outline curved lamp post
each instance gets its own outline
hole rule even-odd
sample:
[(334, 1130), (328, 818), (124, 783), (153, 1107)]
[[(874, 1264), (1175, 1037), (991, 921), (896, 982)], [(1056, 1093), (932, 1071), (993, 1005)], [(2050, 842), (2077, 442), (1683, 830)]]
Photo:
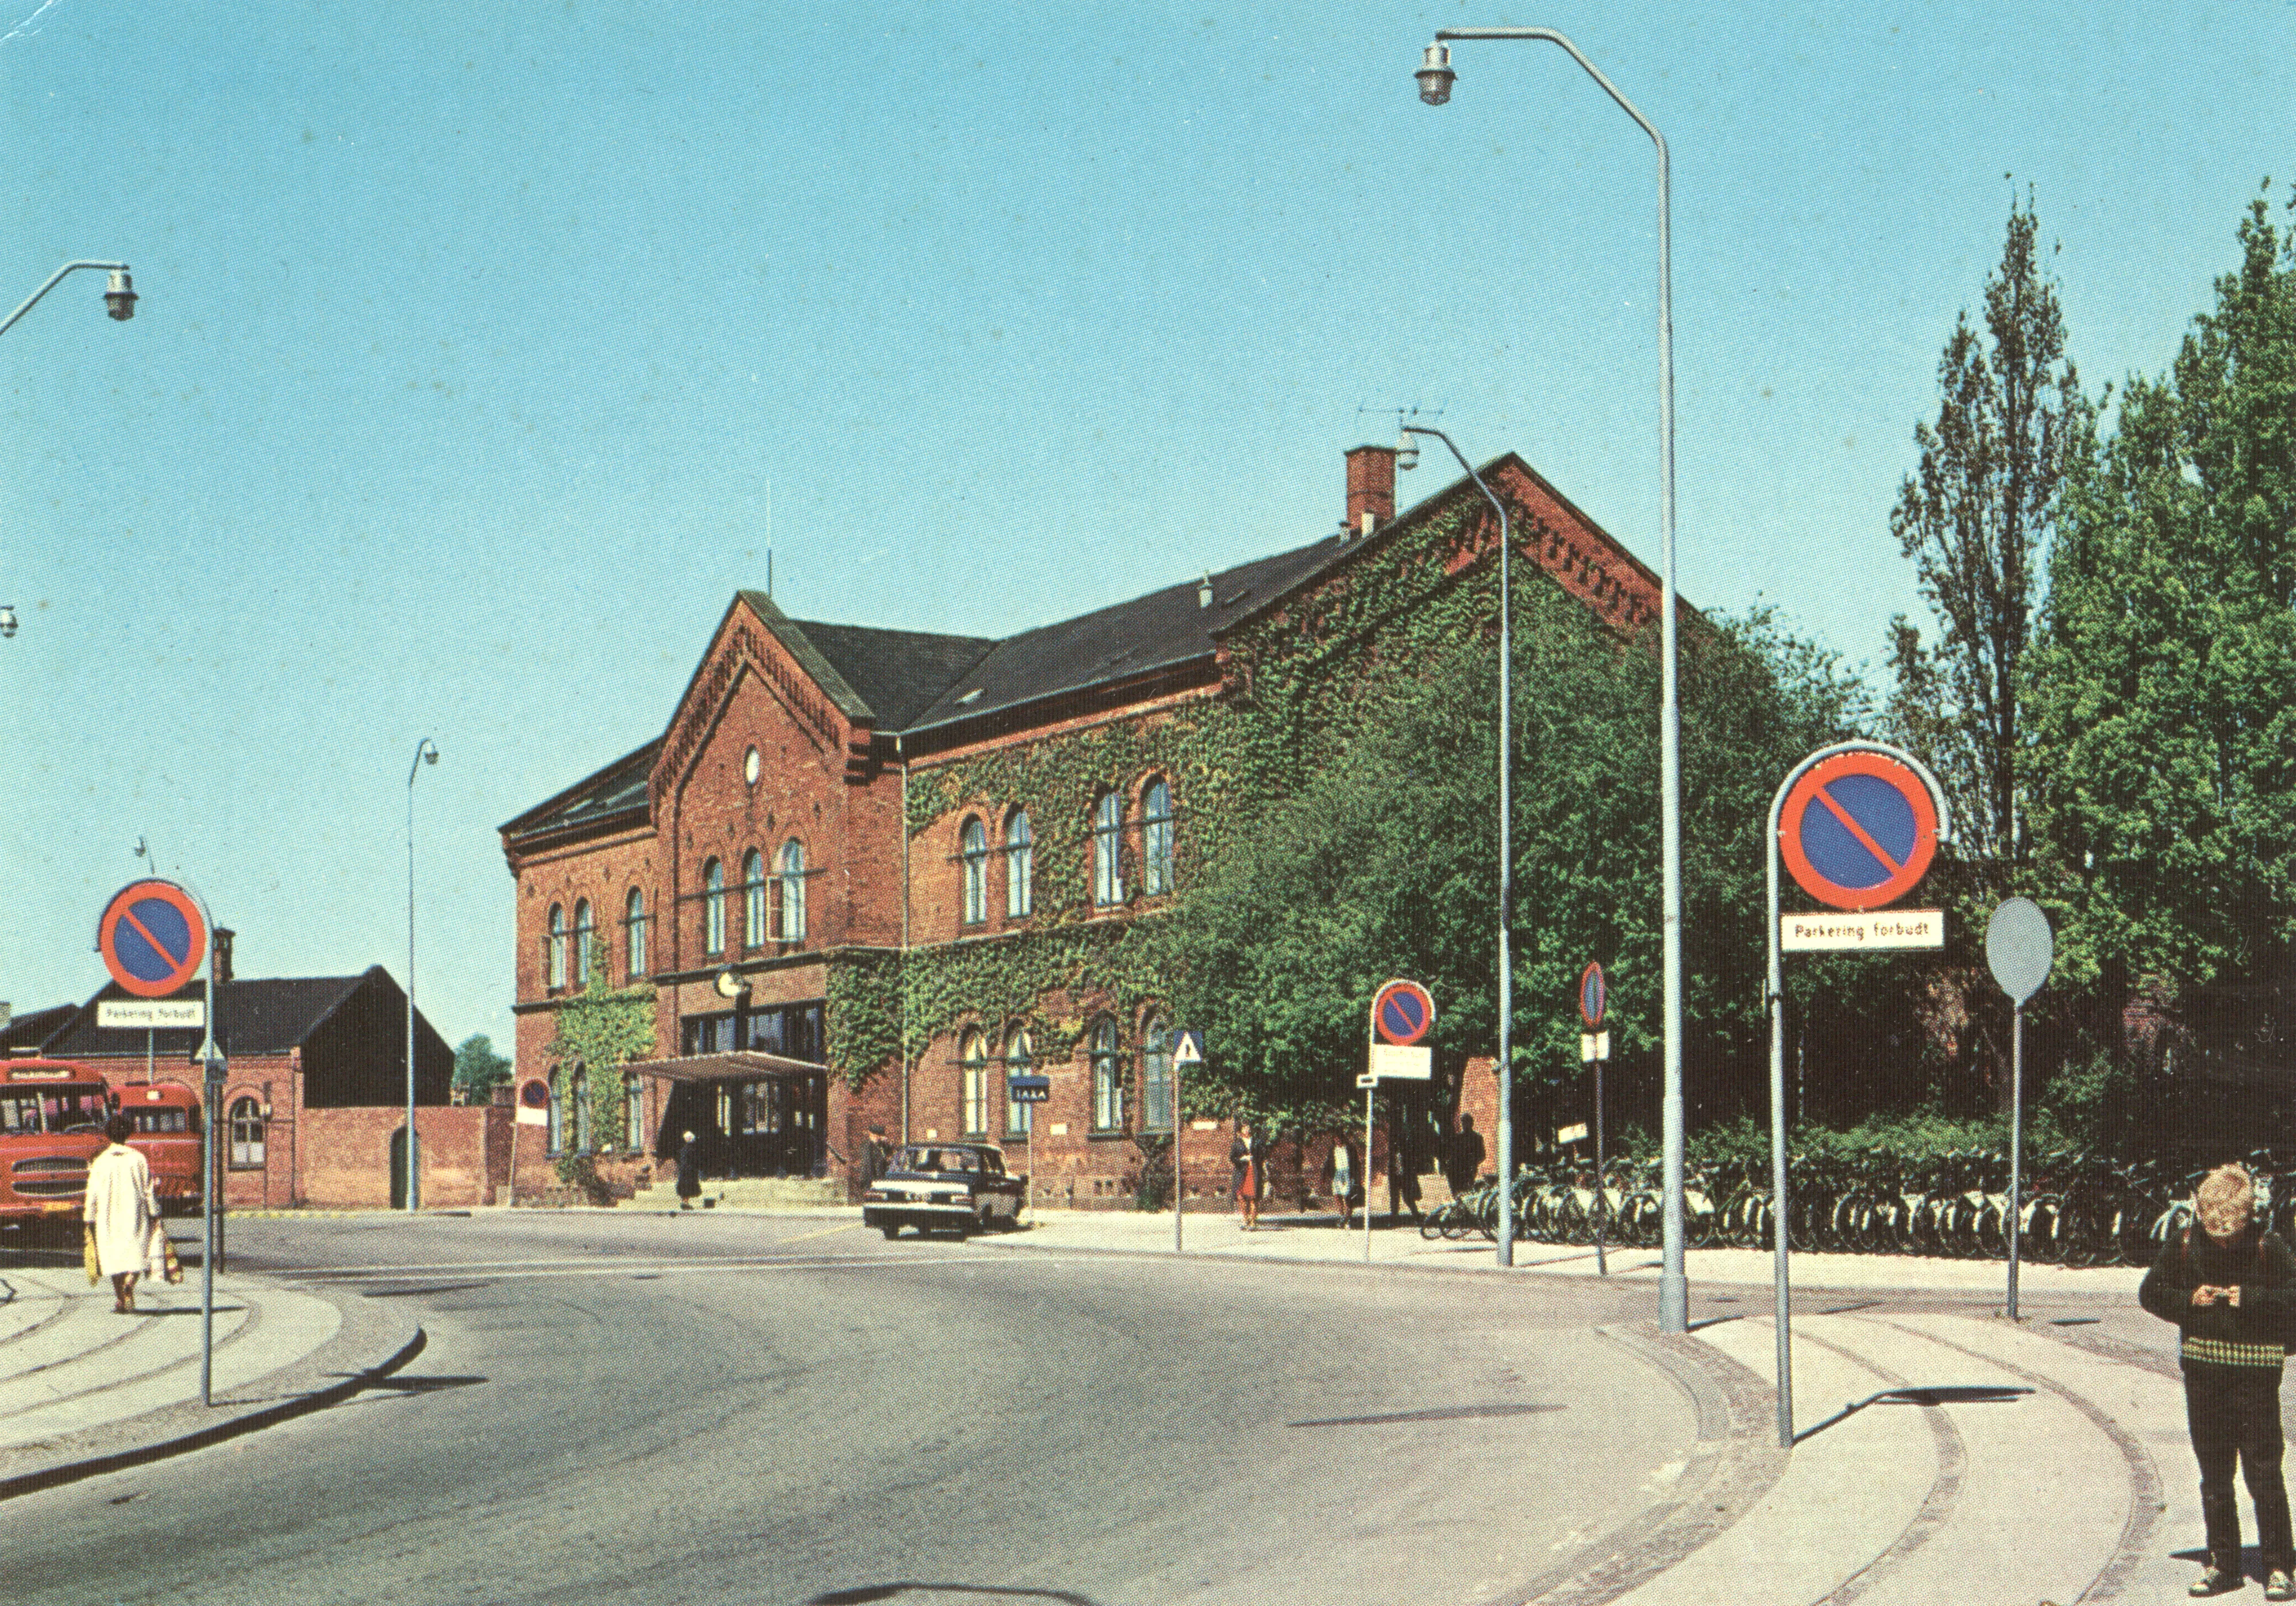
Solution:
[(1455, 78), (1447, 40), (1529, 40), (1552, 43), (1565, 50), (1650, 137), (1656, 148), (1658, 204), (1658, 337), (1660, 373), (1661, 576), (1662, 697), (1661, 701), (1662, 927), (1664, 979), (1664, 1098), (1663, 1117), (1664, 1234), (1660, 1297), (1660, 1324), (1665, 1332), (1686, 1332), (1687, 1291), (1684, 1261), (1683, 1175), (1685, 1138), (1682, 1087), (1682, 995), (1680, 818), (1680, 752), (1674, 542), (1675, 492), (1670, 291), (1669, 147), (1660, 132), (1565, 35), (1546, 28), (1439, 29), (1416, 72), (1422, 100), (1433, 106), (1447, 102)]
[[(103, 292), (109, 315), (116, 321), (127, 321), (134, 315), (134, 304), (138, 298), (134, 291), (128, 264), (97, 261), (70, 261), (61, 267), (0, 323), (0, 334), (11, 328), (68, 274), (82, 269), (105, 270), (109, 274), (108, 289)], [(18, 619), (12, 605), (0, 605), (0, 639), (12, 638), (18, 630)]]
[(427, 736), (418, 745), (407, 781), (408, 929), (408, 954), (406, 984), (406, 1138), (405, 1147), (405, 1182), (404, 1208), (410, 1213), (419, 1209), (419, 1168), (415, 1127), (416, 1079), (414, 981), (414, 786), (423, 763), (437, 764), (439, 750)]

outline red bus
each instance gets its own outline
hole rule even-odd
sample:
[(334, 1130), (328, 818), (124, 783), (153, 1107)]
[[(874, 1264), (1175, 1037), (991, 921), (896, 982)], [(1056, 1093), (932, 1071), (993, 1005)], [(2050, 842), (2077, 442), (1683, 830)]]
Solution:
[(18, 1225), (52, 1217), (77, 1216), (84, 1199), (87, 1164), (104, 1145), (103, 1123), (116, 1110), (128, 1114), (136, 1126), (129, 1144), (145, 1154), (163, 1209), (184, 1208), (199, 1200), (201, 1123), (197, 1097), (186, 1085), (170, 1082), (126, 1084), (115, 1091), (92, 1067), (70, 1061), (19, 1058), (0, 1062), (0, 1223)]

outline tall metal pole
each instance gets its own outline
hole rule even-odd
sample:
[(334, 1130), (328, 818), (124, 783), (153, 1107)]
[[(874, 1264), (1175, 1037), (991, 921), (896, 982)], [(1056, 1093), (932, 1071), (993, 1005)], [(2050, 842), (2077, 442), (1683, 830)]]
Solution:
[[(1430, 67), (1443, 41), (1521, 39), (1551, 42), (1566, 51), (1654, 142), (1657, 163), (1658, 324), (1661, 499), (1661, 770), (1662, 934), (1664, 984), (1664, 1092), (1663, 1112), (1664, 1232), (1659, 1317), (1662, 1332), (1681, 1332), (1687, 1329), (1684, 1220), (1685, 1125), (1682, 1085), (1683, 988), (1681, 935), (1680, 795), (1677, 612), (1676, 593), (1673, 370), (1670, 298), (1669, 160), (1666, 141), (1658, 130), (1566, 36), (1549, 29), (1439, 29)], [(1444, 51), (1443, 81), (1439, 93), (1422, 72), (1423, 98), (1438, 104), (1448, 95), (1447, 51)]]
[(2021, 1194), (2022, 1077), (2021, 1072), (2022, 1008), (2021, 1000), (2013, 1011), (2013, 1102), (2010, 1149), (2009, 1211), (2006, 1229), (2008, 1240), (2006, 1299), (2006, 1315), (2013, 1323), (2019, 1319), (2018, 1304), (2020, 1250), (2021, 1232)]
[[(1514, 1219), (1513, 1211), (1513, 1127), (1512, 1118), (1512, 856), (1511, 757), (1513, 752), (1511, 676), (1512, 654), (1510, 562), (1512, 543), (1508, 512), (1448, 436), (1436, 428), (1406, 423), (1404, 433), (1429, 435), (1442, 441), (1495, 511), (1498, 519), (1499, 663), (1497, 950), (1496, 1168), (1499, 1184), (1496, 1264), (1504, 1267), (1513, 1265)], [(1366, 1232), (1368, 1235), (1370, 1145), (1366, 1141)]]
[(416, 1096), (414, 864), (414, 782), (425, 760), (435, 765), (439, 750), (427, 736), (418, 745), (407, 780), (407, 970), (406, 991), (406, 1124), (404, 1209), (412, 1214), (419, 1209), (419, 1165), (415, 1124)]
[(201, 1071), (205, 1127), (202, 1143), (202, 1238), (201, 1400), (203, 1408), (211, 1405), (213, 1340), (214, 1281), (219, 1248), (217, 1230), (218, 1121), (219, 1090), (214, 1049), (216, 1040), (214, 925), (201, 906), (209, 934), (206, 989), (206, 1024), (204, 1034), (208, 1052), (202, 1058)]
[(1793, 1440), (1789, 1279), (1788, 1175), (1784, 1089), (1784, 1037), (1781, 952), (1779, 929), (1780, 886), (1779, 825), (1784, 802), (1792, 785), (1823, 755), (1814, 755), (1794, 768), (1778, 787), (1769, 814), (1765, 835), (1767, 895), (1766, 1004), (1770, 1021), (1769, 1091), (1771, 1104), (1774, 1260), (1774, 1315), (1778, 1446), (1791, 1450)]

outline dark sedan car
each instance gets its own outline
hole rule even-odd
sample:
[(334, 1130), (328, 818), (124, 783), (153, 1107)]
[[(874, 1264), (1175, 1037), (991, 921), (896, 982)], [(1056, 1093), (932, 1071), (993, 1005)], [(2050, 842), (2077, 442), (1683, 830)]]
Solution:
[(904, 1226), (914, 1226), (921, 1232), (954, 1232), (961, 1235), (1017, 1225), (1017, 1214), (1027, 1187), (1026, 1178), (1006, 1175), (1002, 1150), (986, 1143), (933, 1143), (907, 1145), (895, 1153), (890, 1170), (864, 1193), (864, 1225), (878, 1227), (888, 1240), (897, 1237)]

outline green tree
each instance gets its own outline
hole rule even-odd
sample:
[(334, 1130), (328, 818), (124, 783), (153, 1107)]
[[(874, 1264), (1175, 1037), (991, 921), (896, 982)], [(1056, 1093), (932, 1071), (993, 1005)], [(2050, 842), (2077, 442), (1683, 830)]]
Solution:
[(489, 1101), (492, 1087), (510, 1081), (513, 1062), (497, 1053), (486, 1034), (474, 1034), (457, 1047), (452, 1080), (459, 1100), (465, 1104), (483, 1104)]
[(2089, 414), (2066, 350), (2055, 283), (2042, 274), (2036, 250), (2037, 223), (2029, 195), (2025, 209), (2012, 208), (2001, 263), (1984, 284), (1983, 336), (1960, 315), (1938, 367), (1940, 406), (1935, 425), (1918, 425), (1919, 471), (1904, 481), (1890, 521), (1936, 619), (1938, 643), (1925, 649), (1917, 628), (1900, 616), (1891, 621), (1890, 648), (1895, 683), (1889, 712), (1893, 733), (1929, 761), (1949, 795), (1959, 854), (1992, 892), (2005, 891), (2028, 851), (2020, 788), (2021, 666), (2030, 633), (2038, 556), (2057, 517), (2068, 445), (2083, 429)]
[(2238, 228), (2241, 266), (2217, 281), (2215, 310), (2197, 317), (2168, 376), (2127, 381), (2112, 430), (2084, 454), (2068, 493), (2032, 667), (2033, 809), (2040, 850), (2062, 924), (2061, 975), (2092, 993), (2098, 1035), (2110, 1042), (2120, 1007), (2138, 982), (2162, 983), (2172, 997), (2217, 979), (2259, 980), (2286, 963), (2296, 925), (2296, 258), (2259, 197)]
[[(1349, 1107), (1370, 994), (1389, 976), (1427, 981), (1439, 1001), (1436, 1047), (1486, 1054), (1496, 1040), (1496, 658), (1487, 640), (1463, 644), (1384, 709), (1289, 801), (1273, 809), (1209, 866), (1165, 932), (1177, 1018), (1206, 1027), (1218, 1049), (1206, 1077), (1218, 1098), (1283, 1122), (1331, 1123)], [(1657, 656), (1645, 643), (1621, 644), (1571, 599), (1534, 575), (1517, 602), (1513, 791), (1515, 1055), (1518, 1083), (1533, 1087), (1578, 1076), (1575, 1020), (1566, 1004), (1587, 957), (1601, 956), (1612, 981), (1614, 1045), (1652, 1065), (1661, 1025)], [(1809, 749), (1852, 732), (1867, 714), (1862, 691), (1825, 655), (1792, 640), (1760, 615), (1685, 635), (1683, 661), (1686, 1007), (1701, 1072), (1758, 1061), (1765, 1031), (1761, 998), (1764, 819), (1779, 777)]]

